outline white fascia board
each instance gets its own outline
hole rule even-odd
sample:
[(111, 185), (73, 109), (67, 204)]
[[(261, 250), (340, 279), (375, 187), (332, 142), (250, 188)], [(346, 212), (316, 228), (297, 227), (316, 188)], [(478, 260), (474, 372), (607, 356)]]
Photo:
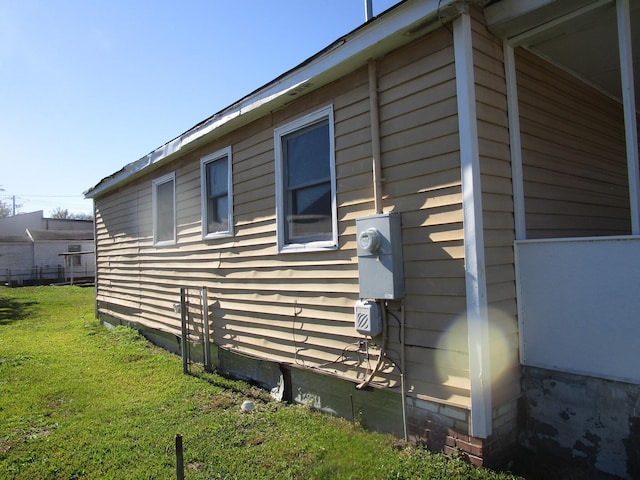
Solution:
[(314, 89), (333, 81), (354, 70), (371, 58), (413, 41), (412, 32), (422, 34), (440, 24), (439, 12), (449, 11), (452, 7), (459, 11), (459, 0), (424, 0), (420, 1), (410, 1), (400, 4), (383, 15), (357, 29), (285, 74), (204, 121), (140, 159), (129, 164), (121, 170), (104, 179), (95, 186), (84, 192), (85, 198), (93, 198), (125, 182), (140, 172), (162, 161), (179, 156), (197, 147), (200, 140), (222, 134), (256, 119), (267, 109), (274, 109), (290, 100), (289, 94), (312, 83), (310, 88)]

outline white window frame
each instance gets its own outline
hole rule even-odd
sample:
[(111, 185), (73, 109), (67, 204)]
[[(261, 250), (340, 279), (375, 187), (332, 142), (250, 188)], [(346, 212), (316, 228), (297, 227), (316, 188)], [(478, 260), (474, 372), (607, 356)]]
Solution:
[[(152, 183), (152, 204), (153, 226), (153, 241), (155, 246), (176, 245), (176, 232), (177, 228), (176, 223), (176, 189), (175, 172), (170, 173), (162, 176), (153, 180)], [(172, 181), (173, 189), (173, 232), (172, 239), (158, 241), (158, 205), (157, 190), (159, 186)]]
[[(229, 237), (234, 235), (233, 206), (232, 173), (232, 151), (231, 147), (227, 147), (201, 158), (201, 210), (202, 232), (202, 238), (206, 240), (217, 238)], [(207, 232), (208, 206), (207, 181), (207, 165), (225, 157), (227, 158), (227, 197), (228, 209), (227, 213), (228, 223), (228, 229), (223, 231)]]
[[(307, 251), (313, 251), (334, 250), (338, 248), (338, 233), (336, 187), (335, 158), (335, 137), (333, 105), (329, 105), (279, 127), (274, 130), (276, 181), (276, 209), (277, 231), (277, 248), (280, 253), (285, 253)], [(282, 138), (287, 135), (319, 122), (327, 119), (329, 126), (329, 154), (331, 185), (331, 212), (332, 238), (327, 240), (292, 243), (287, 243), (286, 237), (285, 186), (284, 171), (285, 173), (282, 145)]]

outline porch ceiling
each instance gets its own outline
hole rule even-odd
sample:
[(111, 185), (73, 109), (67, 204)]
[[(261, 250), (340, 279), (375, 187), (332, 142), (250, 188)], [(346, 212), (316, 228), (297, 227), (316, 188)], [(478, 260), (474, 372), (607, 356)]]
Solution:
[[(616, 10), (616, 2), (612, 0), (500, 0), (493, 3), (485, 9), (486, 18), (490, 29), (501, 38), (510, 40), (514, 46), (523, 46), (570, 71), (616, 98), (621, 98), (620, 64), (618, 49)], [(630, 0), (630, 16), (636, 103), (640, 98), (640, 1)]]

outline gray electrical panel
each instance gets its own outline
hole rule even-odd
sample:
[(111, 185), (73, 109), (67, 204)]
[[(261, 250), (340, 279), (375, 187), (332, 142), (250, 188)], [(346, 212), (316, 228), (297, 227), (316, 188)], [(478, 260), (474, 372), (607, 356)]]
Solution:
[(357, 246), (360, 298), (379, 299), (396, 299), (404, 296), (404, 278), (402, 252), (401, 225), (401, 217), (399, 213), (386, 213), (373, 215), (356, 219), (357, 235)]

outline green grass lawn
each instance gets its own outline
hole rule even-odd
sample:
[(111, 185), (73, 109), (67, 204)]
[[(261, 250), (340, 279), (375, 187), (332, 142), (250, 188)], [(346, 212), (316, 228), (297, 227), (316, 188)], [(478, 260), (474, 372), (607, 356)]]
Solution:
[[(359, 479), (458, 478), (505, 479), (513, 477), (471, 467), (461, 459), (435, 455), (418, 448), (395, 448), (396, 438), (368, 432), (348, 422), (320, 414), (300, 406), (291, 406), (269, 400), (267, 393), (243, 383), (208, 374), (182, 375), (181, 358), (149, 344), (135, 332), (123, 327), (107, 330), (94, 319), (93, 288), (67, 287), (0, 288), (0, 479), (176, 479), (175, 434), (183, 434), (185, 474), (186, 479)], [(251, 414), (241, 413), (240, 404), (249, 398), (257, 405)]]

